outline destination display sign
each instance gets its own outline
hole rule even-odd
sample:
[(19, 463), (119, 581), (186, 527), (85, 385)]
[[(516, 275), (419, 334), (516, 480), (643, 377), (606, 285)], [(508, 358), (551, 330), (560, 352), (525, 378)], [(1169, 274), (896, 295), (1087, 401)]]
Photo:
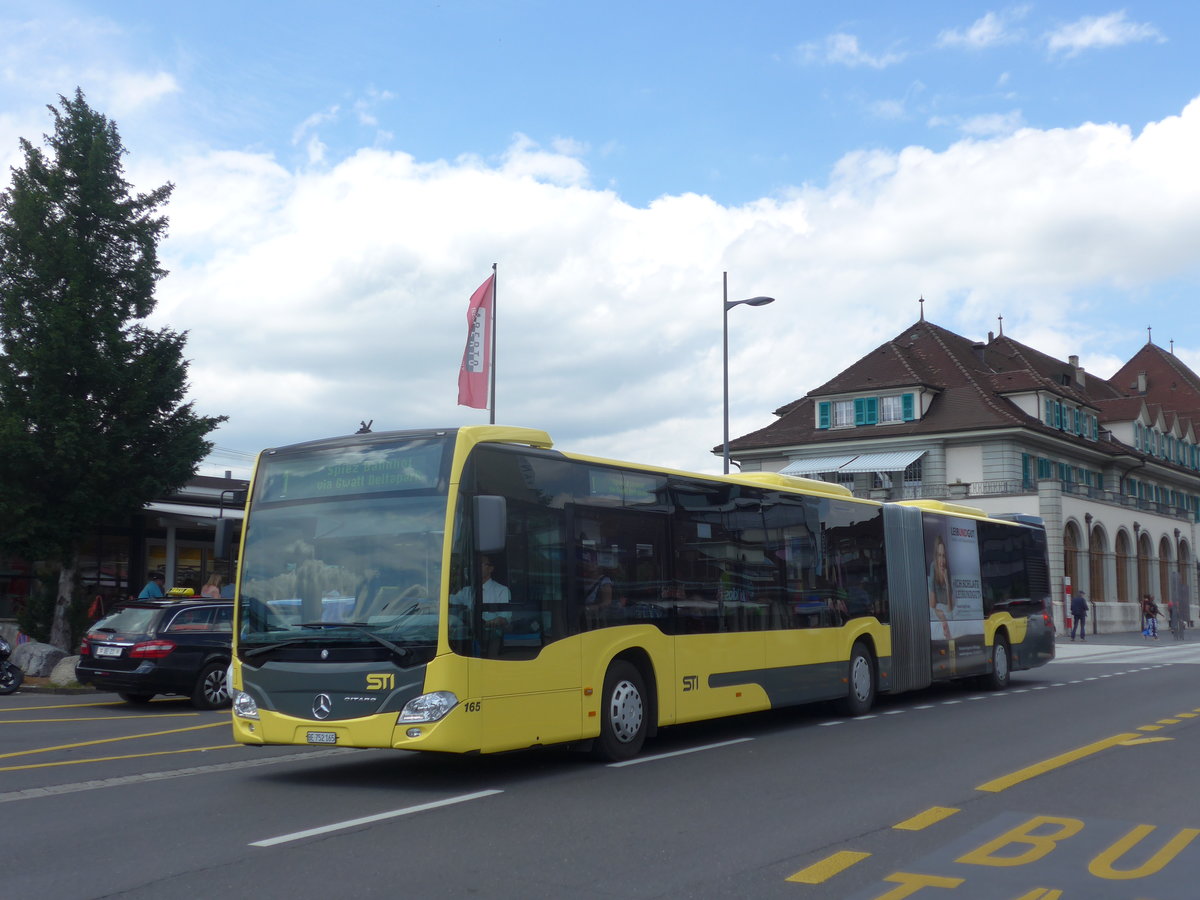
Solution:
[(438, 440), (414, 440), (395, 445), (357, 446), (315, 450), (303, 455), (282, 454), (264, 459), (258, 478), (257, 490), (259, 503), (436, 488), (441, 477), (446, 444)]

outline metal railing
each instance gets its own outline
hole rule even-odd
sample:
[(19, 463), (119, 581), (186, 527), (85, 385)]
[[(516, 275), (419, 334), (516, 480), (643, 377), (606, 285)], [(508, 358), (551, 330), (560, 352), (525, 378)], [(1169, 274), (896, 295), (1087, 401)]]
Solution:
[[(887, 492), (887, 499), (922, 499), (955, 500), (971, 497), (1029, 495), (1037, 493), (1037, 483), (1018, 480), (996, 480), (948, 485), (944, 483), (926, 483), (904, 486), (898, 497), (892, 492)], [(1086, 498), (1111, 505), (1140, 510), (1189, 521), (1200, 521), (1200, 515), (1195, 516), (1187, 508), (1166, 503), (1156, 502), (1089, 485), (1069, 482), (1061, 482), (1063, 494)], [(885, 499), (879, 489), (869, 490), (854, 490), (854, 496), (866, 498)]]

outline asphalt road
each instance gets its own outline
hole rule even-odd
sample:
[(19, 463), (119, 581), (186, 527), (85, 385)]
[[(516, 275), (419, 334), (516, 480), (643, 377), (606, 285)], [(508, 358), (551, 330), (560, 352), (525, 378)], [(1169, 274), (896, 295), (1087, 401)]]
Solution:
[(1013, 689), (998, 694), (946, 687), (887, 700), (869, 717), (847, 720), (820, 706), (667, 729), (631, 764), (605, 766), (573, 752), (553, 749), (494, 757), (440, 757), (378, 751), (233, 746), (226, 712), (197, 712), (176, 699), (131, 709), (110, 694), (0, 696), (0, 832), (4, 839), (0, 896), (15, 898), (383, 897), (779, 898), (1019, 900), (1194, 900), (1200, 893), (1200, 822), (1193, 761), (1200, 749), (1200, 643), (1176, 645), (1167, 638), (1154, 645), (1060, 645), (1062, 658), (1048, 667), (1015, 675)]

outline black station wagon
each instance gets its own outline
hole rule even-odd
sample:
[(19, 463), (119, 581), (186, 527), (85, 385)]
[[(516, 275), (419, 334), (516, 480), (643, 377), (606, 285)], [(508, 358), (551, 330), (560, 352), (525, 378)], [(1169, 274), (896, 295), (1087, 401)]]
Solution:
[(189, 695), (195, 708), (213, 709), (229, 705), (230, 697), (226, 676), (231, 657), (233, 600), (135, 600), (92, 625), (82, 643), (75, 675), (79, 681), (105, 691), (114, 691), (129, 703), (146, 703), (156, 694)]

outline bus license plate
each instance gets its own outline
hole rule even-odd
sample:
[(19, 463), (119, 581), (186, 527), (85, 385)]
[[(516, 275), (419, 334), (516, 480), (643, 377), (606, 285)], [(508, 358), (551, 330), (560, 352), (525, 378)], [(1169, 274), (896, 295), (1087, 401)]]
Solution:
[(337, 740), (337, 736), (335, 732), (324, 732), (308, 731), (307, 738), (308, 743), (325, 744), (336, 744)]

